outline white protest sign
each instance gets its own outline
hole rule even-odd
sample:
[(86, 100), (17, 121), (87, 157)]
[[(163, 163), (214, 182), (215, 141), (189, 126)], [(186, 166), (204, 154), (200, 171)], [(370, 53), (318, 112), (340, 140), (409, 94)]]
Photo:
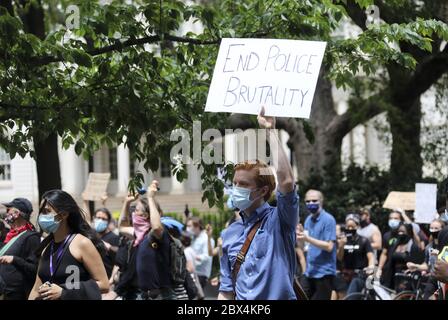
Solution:
[(420, 223), (429, 223), (436, 218), (437, 212), (437, 184), (415, 183), (416, 199), (416, 206), (414, 214), (415, 222)]
[(259, 114), (261, 106), (265, 107), (265, 114), (269, 116), (309, 118), (315, 90), (322, 61), (327, 42), (277, 39), (255, 39), (223, 38), (221, 43), (208, 95), (205, 111), (210, 112), (225, 112), (249, 114)]
[(96, 201), (102, 200), (102, 197), (107, 196), (106, 190), (110, 179), (111, 173), (96, 173), (90, 172), (89, 175), (86, 187), (82, 194), (83, 200)]

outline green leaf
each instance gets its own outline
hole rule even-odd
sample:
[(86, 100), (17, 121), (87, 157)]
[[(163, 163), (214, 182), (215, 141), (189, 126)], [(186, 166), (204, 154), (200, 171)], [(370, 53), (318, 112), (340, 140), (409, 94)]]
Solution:
[(75, 153), (78, 155), (80, 155), (82, 152), (85, 146), (84, 142), (83, 142), (79, 140), (78, 140), (75, 145)]
[(71, 56), (72, 56), (74, 62), (81, 66), (90, 67), (88, 68), (92, 67), (92, 63), (90, 55), (81, 50), (77, 49), (71, 52)]

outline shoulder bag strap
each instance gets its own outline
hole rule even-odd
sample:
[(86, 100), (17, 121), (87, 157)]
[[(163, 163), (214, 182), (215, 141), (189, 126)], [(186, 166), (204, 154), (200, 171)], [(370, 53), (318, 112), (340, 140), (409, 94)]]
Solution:
[(239, 272), (241, 265), (244, 261), (247, 253), (254, 238), (256, 233), (261, 225), (262, 221), (263, 220), (260, 220), (252, 227), (242, 247), (237, 255), (236, 260), (233, 266), (232, 275), (233, 282), (234, 288), (235, 288), (237, 276)]
[(8, 243), (4, 245), (0, 251), (0, 257), (4, 255), (9, 248), (23, 235), (28, 232), (26, 231), (24, 231), (22, 232), (11, 239)]

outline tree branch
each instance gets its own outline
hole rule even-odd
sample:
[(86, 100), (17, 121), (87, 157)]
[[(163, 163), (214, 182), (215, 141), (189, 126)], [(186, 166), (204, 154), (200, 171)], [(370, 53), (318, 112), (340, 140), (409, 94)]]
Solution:
[[(92, 50), (88, 50), (85, 52), (91, 56), (95, 56), (114, 51), (119, 51), (132, 46), (148, 44), (159, 42), (163, 40), (166, 40), (175, 42), (188, 43), (199, 45), (211, 45), (220, 44), (221, 39), (211, 40), (201, 40), (192, 38), (175, 36), (167, 34), (163, 36), (163, 39), (158, 35), (150, 36), (145, 37), (136, 39), (130, 39), (122, 43), (117, 41), (115, 44)], [(35, 65), (40, 66), (56, 62), (64, 61), (64, 58), (60, 56), (46, 56), (44, 57), (38, 57), (31, 59), (32, 64)]]
[(0, 0), (0, 7), (2, 7), (6, 8), (10, 15), (13, 16), (14, 16), (14, 11), (12, 3), (12, 0)]
[(448, 71), (448, 46), (447, 44), (442, 52), (426, 57), (422, 62), (418, 64), (411, 78), (404, 86), (394, 97), (395, 100), (401, 102), (408, 102), (416, 99), (438, 81), (441, 76)]
[(349, 1), (345, 4), (346, 5), (342, 4), (345, 8), (349, 16), (355, 24), (361, 28), (364, 32), (367, 29), (365, 23), (367, 17), (364, 11), (360, 8), (358, 4), (357, 4), (353, 1)]
[(325, 130), (328, 135), (334, 136), (336, 141), (342, 140), (346, 134), (347, 134), (351, 131), (357, 126), (366, 122), (377, 115), (385, 111), (380, 105), (382, 100), (382, 94), (381, 93), (370, 98), (366, 101), (359, 101), (359, 103), (355, 103), (352, 99), (350, 108), (343, 114), (336, 117), (329, 123)]

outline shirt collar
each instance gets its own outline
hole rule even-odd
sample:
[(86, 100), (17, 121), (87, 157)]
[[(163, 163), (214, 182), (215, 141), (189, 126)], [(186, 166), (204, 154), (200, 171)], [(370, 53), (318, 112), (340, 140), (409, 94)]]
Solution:
[(322, 208), (319, 213), (316, 217), (312, 215), (311, 218), (313, 222), (321, 221), (320, 220), (324, 212), (324, 209)]
[(266, 202), (264, 202), (261, 206), (256, 209), (248, 218), (244, 212), (245, 211), (240, 211), (240, 213), (239, 213), (242, 218), (242, 222), (246, 225), (254, 221), (257, 221), (264, 215), (265, 211), (271, 206)]

